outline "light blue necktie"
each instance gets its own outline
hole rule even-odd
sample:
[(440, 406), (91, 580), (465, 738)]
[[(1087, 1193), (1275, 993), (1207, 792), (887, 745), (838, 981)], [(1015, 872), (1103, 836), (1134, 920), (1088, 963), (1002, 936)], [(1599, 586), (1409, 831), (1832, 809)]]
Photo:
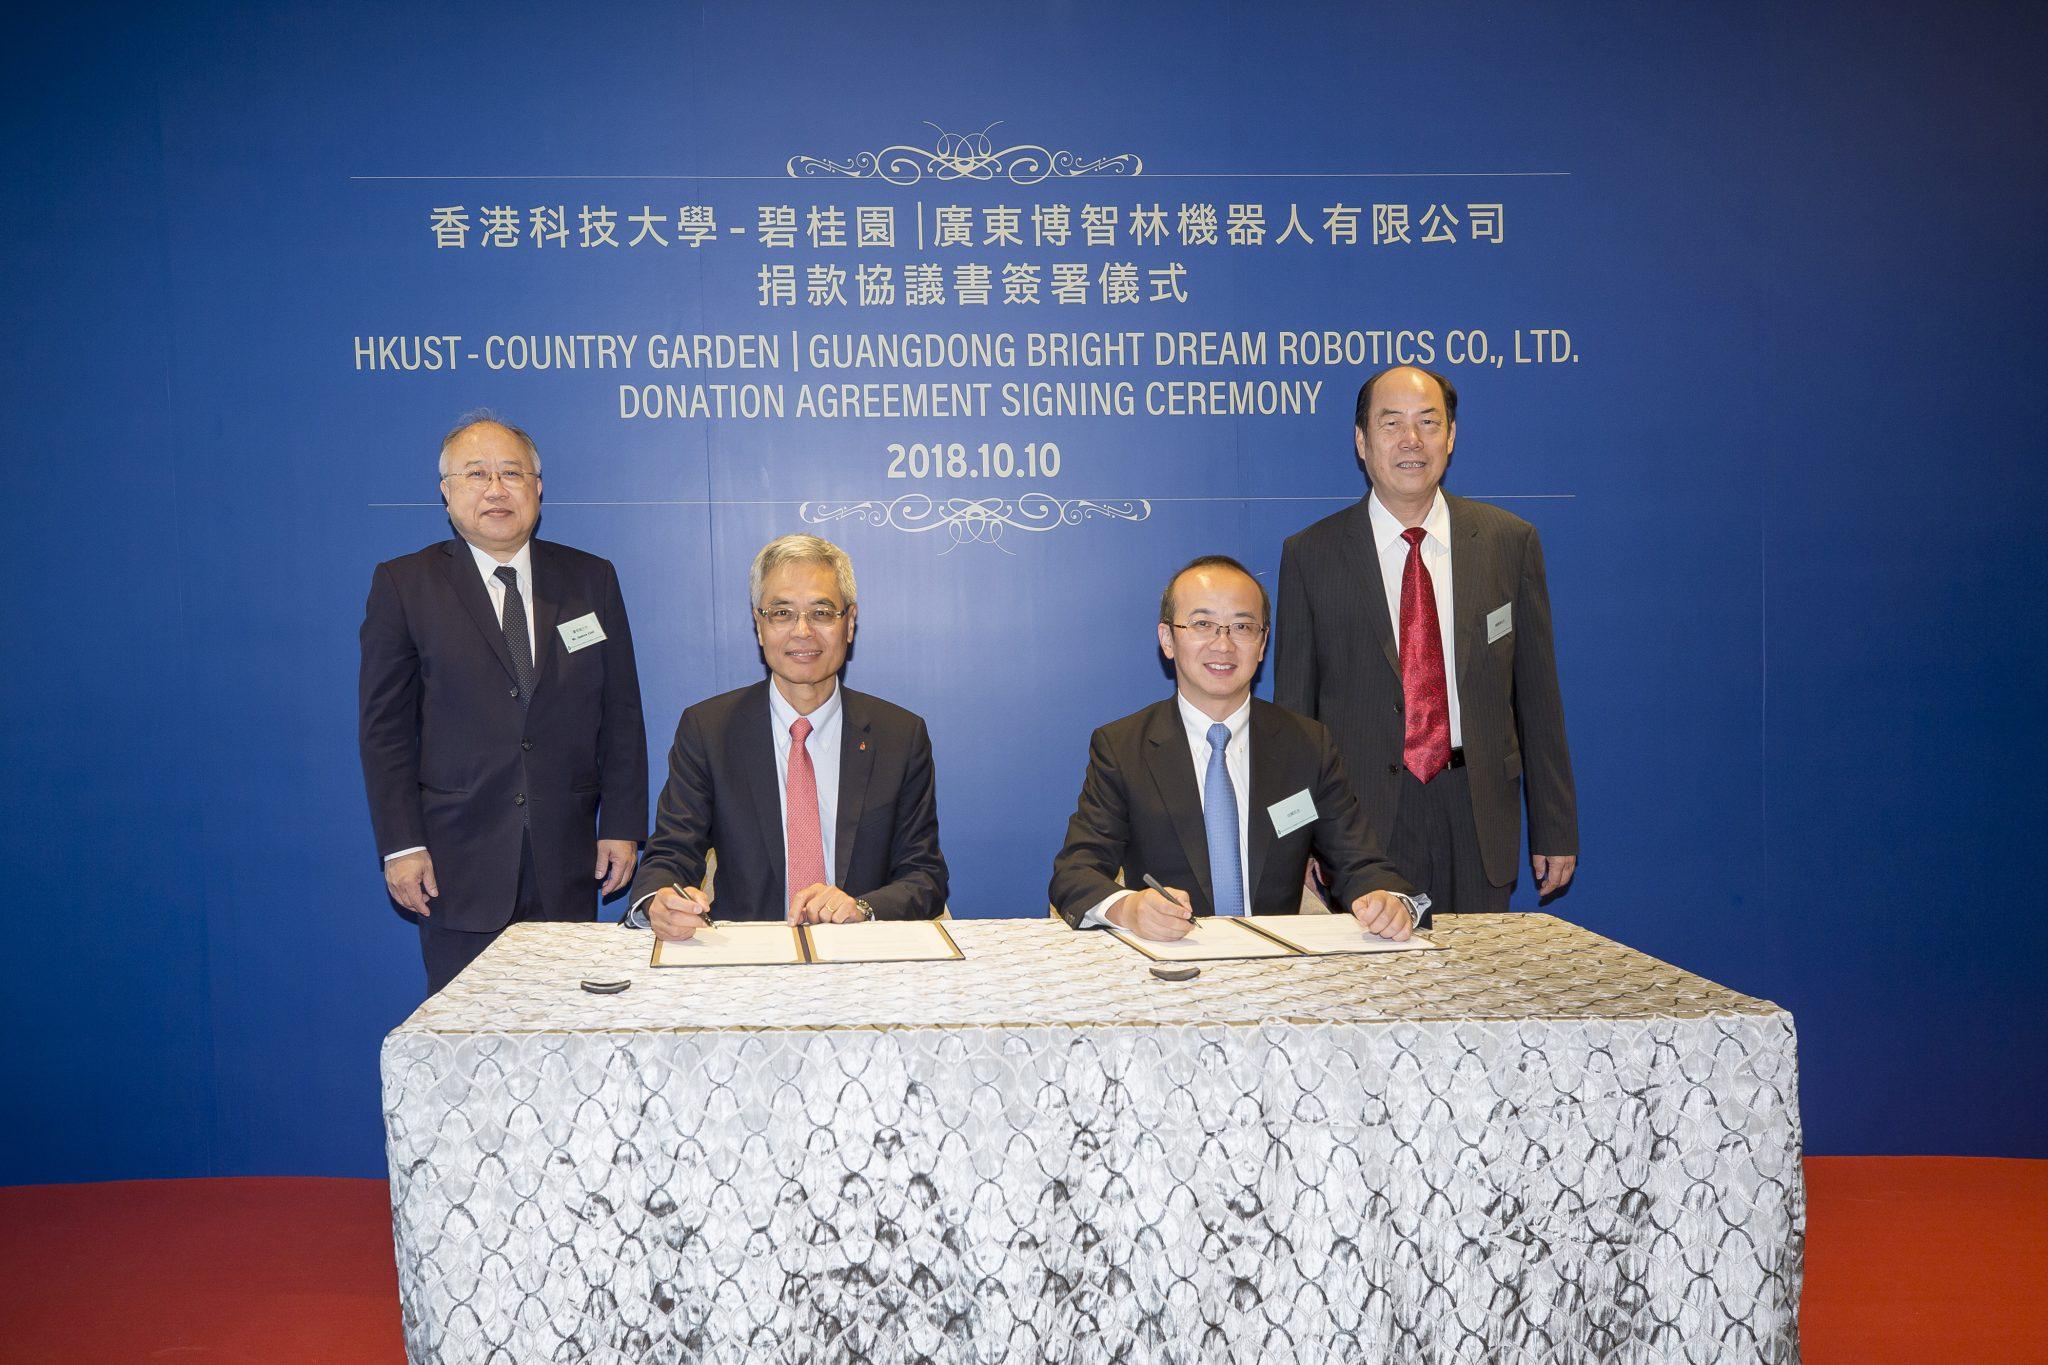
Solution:
[(1228, 726), (1219, 722), (1211, 726), (1207, 734), (1212, 748), (1205, 784), (1204, 816), (1216, 915), (1222, 916), (1244, 914), (1237, 805), (1225, 755), (1230, 734)]

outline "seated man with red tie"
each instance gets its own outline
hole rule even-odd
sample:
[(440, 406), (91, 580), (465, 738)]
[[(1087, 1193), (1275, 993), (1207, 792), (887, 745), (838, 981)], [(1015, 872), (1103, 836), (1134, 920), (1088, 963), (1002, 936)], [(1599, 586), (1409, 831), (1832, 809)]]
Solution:
[(1250, 696), (1270, 622), (1265, 589), (1234, 559), (1210, 556), (1195, 560), (1172, 579), (1162, 598), (1157, 643), (1176, 671), (1176, 695), (1095, 731), (1082, 790), (1048, 889), (1054, 909), (1076, 930), (1111, 925), (1157, 941), (1184, 938), (1196, 916), (1298, 912), (1308, 859), (1319, 858), (1340, 906), (1374, 934), (1401, 941), (1420, 925), (1428, 904), (1381, 855), (1343, 770), (1335, 745), (1322, 725)]
[(632, 889), (627, 922), (669, 939), (686, 939), (711, 918), (713, 897), (701, 889), (709, 853), (717, 852), (716, 915), (720, 919), (824, 923), (936, 917), (945, 906), (949, 876), (938, 842), (932, 754), (926, 726), (914, 713), (844, 687), (838, 679), (858, 622), (853, 569), (843, 549), (812, 535), (787, 535), (771, 542), (756, 555), (749, 577), (755, 628), (770, 679), (696, 704), (681, 714), (653, 832)]

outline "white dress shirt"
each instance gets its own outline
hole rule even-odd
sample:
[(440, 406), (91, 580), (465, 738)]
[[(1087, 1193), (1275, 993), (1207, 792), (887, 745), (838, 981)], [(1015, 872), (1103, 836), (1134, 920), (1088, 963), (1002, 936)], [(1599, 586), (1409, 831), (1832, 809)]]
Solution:
[[(840, 765), (840, 738), (843, 727), (843, 694), (835, 679), (831, 697), (808, 715), (813, 728), (805, 743), (816, 778), (823, 859), (828, 878), (833, 875)], [(772, 680), (768, 685), (771, 737), (776, 758), (776, 786), (781, 816), (781, 841), (785, 870), (788, 865), (788, 771), (794, 741), (789, 729), (800, 716)], [(634, 927), (648, 927), (644, 905), (658, 892), (650, 892), (632, 904), (624, 921)], [(789, 894), (805, 888), (785, 888)]]
[[(538, 664), (538, 642), (535, 638), (535, 612), (531, 562), (531, 542), (530, 538), (505, 565), (514, 568), (526, 615), (528, 639), (535, 656), (531, 662)], [(495, 574), (501, 563), (484, 550), (466, 542), (489, 597), (494, 618), (502, 622), (506, 587)], [(425, 846), (415, 846), (383, 855), (385, 863), (423, 850)]]
[[(1224, 750), (1226, 766), (1234, 793), (1237, 810), (1241, 903), (1246, 914), (1253, 913), (1248, 850), (1250, 763), (1249, 715), (1250, 695), (1230, 716), (1222, 721), (1231, 731)], [(1176, 692), (1176, 701), (1194, 764), (1199, 807), (1206, 812), (1206, 787), (1212, 748), (1208, 737), (1210, 727), (1217, 723)], [(1129, 888), (1112, 893), (1088, 911), (1083, 920), (1083, 928), (1107, 925), (1107, 910), (1139, 888)]]
[[(1432, 580), (1446, 676), (1451, 748), (1462, 747), (1461, 703), (1458, 695), (1449, 517), (1447, 502), (1439, 488), (1421, 526), (1425, 533), (1420, 548), (1422, 561)], [(1404, 525), (1382, 505), (1375, 492), (1369, 499), (1369, 517), (1398, 654), (1399, 649), (1402, 582), (1410, 547), (1403, 537)]]

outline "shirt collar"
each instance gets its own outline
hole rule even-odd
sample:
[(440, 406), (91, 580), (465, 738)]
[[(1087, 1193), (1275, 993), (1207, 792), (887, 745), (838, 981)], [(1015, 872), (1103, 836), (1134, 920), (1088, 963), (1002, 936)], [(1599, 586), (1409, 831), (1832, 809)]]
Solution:
[[(771, 717), (779, 733), (786, 735), (800, 715), (770, 679), (767, 684)], [(841, 714), (843, 690), (835, 677), (833, 691), (827, 700), (810, 714), (813, 735), (824, 730)]]
[[(1384, 553), (1392, 543), (1402, 540), (1405, 527), (1382, 504), (1374, 492), (1367, 497), (1370, 524), (1376, 549)], [(1449, 545), (1449, 522), (1447, 502), (1439, 486), (1421, 525), (1427, 536), (1438, 548), (1447, 549)]]
[[(530, 595), (532, 586), (531, 567), (532, 540), (529, 538), (506, 564), (516, 570), (523, 593)], [(466, 547), (471, 554), (480, 574), (488, 582), (495, 580), (497, 569), (502, 566), (492, 555), (476, 546), (465, 541)]]
[[(1176, 689), (1176, 699), (1183, 724), (1190, 738), (1191, 745), (1200, 742), (1197, 752), (1206, 753), (1209, 747), (1208, 736), (1210, 727), (1217, 722), (1194, 706), (1187, 698)], [(1246, 699), (1223, 723), (1229, 728), (1230, 736), (1226, 747), (1236, 744), (1244, 735), (1248, 725), (1251, 699), (1248, 695)]]

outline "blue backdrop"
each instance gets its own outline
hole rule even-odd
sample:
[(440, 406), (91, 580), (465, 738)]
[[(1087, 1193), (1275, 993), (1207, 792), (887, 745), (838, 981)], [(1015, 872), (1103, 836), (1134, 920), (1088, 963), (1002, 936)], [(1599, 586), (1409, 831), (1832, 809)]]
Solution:
[[(1245, 5), (751, 5), (680, 4), (79, 7), (6, 21), (5, 464), (0, 752), (12, 920), (3, 967), (0, 1182), (241, 1173), (380, 1173), (376, 1043), (421, 993), (416, 939), (383, 900), (354, 751), (356, 631), (372, 564), (446, 535), (431, 471), (437, 437), (463, 409), (490, 404), (536, 432), (547, 464), (543, 533), (616, 561), (636, 628), (655, 773), (682, 705), (759, 676), (746, 621), (745, 564), (769, 535), (810, 528), (846, 544), (860, 573), (863, 628), (850, 679), (931, 720), (956, 915), (1036, 915), (1092, 727), (1164, 693), (1149, 622), (1165, 574), (1196, 552), (1227, 551), (1270, 573), (1284, 535), (1360, 494), (1348, 410), (1365, 363), (1310, 364), (1282, 335), (1352, 331), (1448, 367), (1465, 395), (1450, 485), (1535, 521), (1546, 543), (1584, 833), (1582, 874), (1554, 912), (1796, 1012), (1812, 1151), (2048, 1154), (2041, 925), (2021, 863), (2042, 825), (2041, 398), (2044, 17), (2039, 6)], [(798, 415), (803, 384), (990, 384), (988, 412), (924, 418)], [(818, 371), (811, 337), (1010, 336), (1017, 362)], [(620, 386), (769, 385), (783, 416), (622, 416)], [(654, 370), (650, 338), (770, 335), (783, 353), (763, 370)], [(491, 368), (511, 337), (633, 337), (630, 369)], [(1006, 414), (1003, 383), (1131, 384), (1131, 415)], [(1212, 379), (1295, 395), (1304, 411), (1187, 417), (1146, 408)], [(1029, 336), (1138, 332), (1137, 350), (1092, 369), (1028, 365)], [(1159, 332), (1257, 335), (1265, 356), (1159, 357)], [(377, 338), (450, 336), (440, 369), (385, 368)], [(892, 243), (861, 238), (861, 210), (892, 209)], [(1001, 443), (1039, 470), (1000, 479)]]

